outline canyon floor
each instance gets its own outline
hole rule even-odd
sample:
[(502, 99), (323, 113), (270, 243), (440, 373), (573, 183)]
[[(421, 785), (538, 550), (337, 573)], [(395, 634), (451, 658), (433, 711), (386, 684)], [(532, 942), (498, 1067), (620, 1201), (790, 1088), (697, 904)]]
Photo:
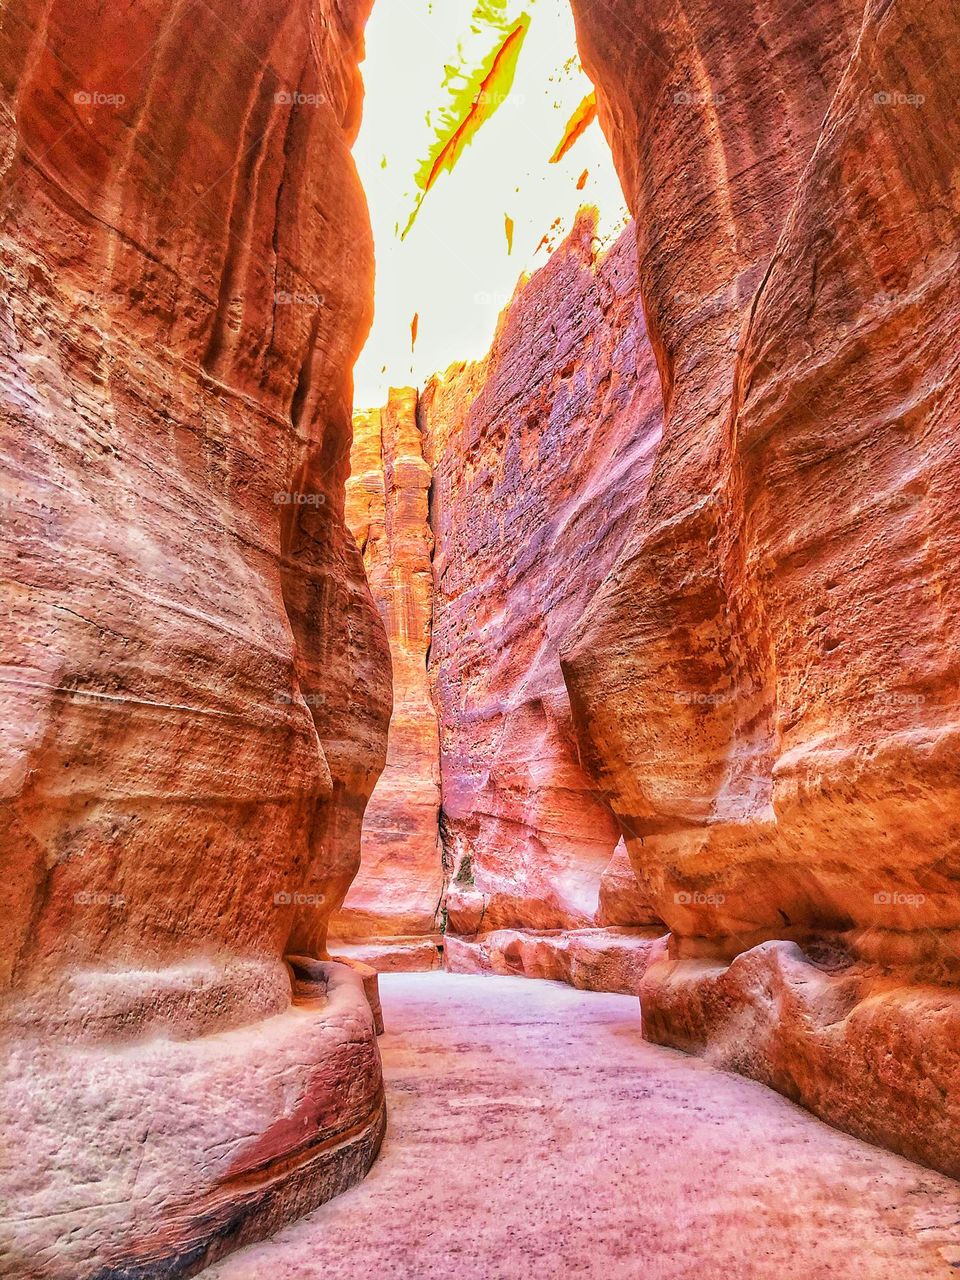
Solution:
[(382, 975), (381, 989), (387, 1032), (381, 1039), (390, 1121), (381, 1156), (364, 1182), (269, 1240), (242, 1251), (202, 1273), (204, 1280), (403, 1280), (455, 1276), (460, 1280), (545, 1280), (575, 1275), (617, 1280), (727, 1279), (801, 1280), (948, 1277), (960, 1271), (960, 1185), (830, 1128), (773, 1092), (684, 1055), (643, 1042), (637, 1000), (518, 978), (459, 976), (435, 973)]

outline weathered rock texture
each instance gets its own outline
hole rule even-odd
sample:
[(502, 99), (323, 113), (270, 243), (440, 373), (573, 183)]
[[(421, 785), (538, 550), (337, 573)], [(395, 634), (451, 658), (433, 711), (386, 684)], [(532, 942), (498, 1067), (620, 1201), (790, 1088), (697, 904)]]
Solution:
[(708, 1053), (781, 1089), (840, 1125), (955, 1174), (960, 1173), (960, 994), (960, 752), (958, 748), (958, 367), (957, 332), (960, 7), (945, 0), (853, 0), (796, 7), (791, 1), (617, 0), (602, 6), (574, 0), (581, 45), (637, 224), (639, 281), (664, 390), (665, 428), (645, 503), (618, 563), (562, 645), (565, 673), (587, 759), (622, 824), (637, 875), (674, 935), (668, 951), (647, 971), (643, 994), (647, 1035)]
[[(581, 971), (564, 954), (576, 941), (557, 946), (557, 933), (657, 922), (616, 852), (622, 828), (581, 763), (558, 649), (613, 564), (638, 516), (660, 432), (659, 386), (638, 303), (633, 238), (626, 233), (607, 254), (597, 255), (591, 215), (585, 213), (547, 266), (523, 286), (501, 319), (491, 352), (482, 364), (454, 367), (426, 387), (419, 415), (434, 476), (432, 516), (436, 540), (434, 618), (431, 671), (440, 719), (445, 851), (450, 879), (445, 903), (447, 936), (476, 939), (472, 960), (466, 943), (447, 947), (453, 968), (486, 963), (501, 950), (498, 930), (545, 933), (537, 968), (559, 978)], [(614, 948), (646, 946), (649, 931), (609, 937)]]
[[(211, 1034), (170, 1039), (171, 1027), (158, 1022), (154, 1034), (65, 1046), (41, 1029), (28, 1029), (9, 1045), (0, 1072), (0, 1091), (13, 1171), (4, 1173), (4, 1220), (0, 1274), (15, 1280), (187, 1276), (239, 1246), (269, 1234), (359, 1180), (375, 1158), (385, 1127), (383, 1088), (372, 1013), (360, 977), (344, 966), (312, 961), (311, 973), (298, 982), (294, 1001), (278, 1013), (235, 1028), (211, 1022)], [(196, 970), (182, 974), (184, 987), (207, 976)]]
[(417, 420), (417, 392), (406, 389), (392, 392), (385, 408), (356, 413), (346, 505), (346, 520), (361, 549), (371, 589), (385, 622), (393, 664), (394, 698), (386, 767), (375, 789), (364, 818), (360, 870), (339, 913), (331, 920), (331, 944), (338, 953), (356, 955), (381, 969), (438, 967), (438, 916), (444, 881), (439, 837), (440, 779), (438, 724), (426, 667), (431, 638), (433, 589), (432, 568), (433, 537), (429, 521), (428, 496), (431, 480)]
[(0, 23), (2, 484), (5, 598), (2, 680), (4, 826), (0, 846), (5, 925), (0, 953), (8, 1074), (3, 1111), (15, 1115), (16, 1168), (3, 1170), (5, 1264), (16, 1276), (183, 1275), (236, 1240), (270, 1227), (360, 1175), (373, 1155), (382, 1123), (379, 1066), (368, 1012), (318, 981), (293, 1005), (284, 952), (323, 957), (327, 919), (356, 871), (363, 806), (383, 763), (390, 688), (386, 640), (342, 512), (351, 427), (351, 367), (368, 321), (372, 264), (367, 214), (347, 148), (360, 110), (356, 66), (366, 5), (360, 0), (92, 6), (82, 0), (11, 0)]

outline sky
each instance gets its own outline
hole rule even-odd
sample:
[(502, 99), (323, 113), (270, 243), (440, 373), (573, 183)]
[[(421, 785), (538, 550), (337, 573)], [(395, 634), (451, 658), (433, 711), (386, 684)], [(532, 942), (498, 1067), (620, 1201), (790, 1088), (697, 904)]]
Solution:
[[(458, 63), (458, 39), (468, 60), (497, 43), (489, 32), (470, 33), (473, 0), (377, 0), (366, 35), (364, 121), (353, 152), (368, 199), (374, 232), (377, 272), (374, 327), (356, 369), (356, 405), (367, 408), (384, 403), (389, 386), (419, 385), (457, 360), (481, 358), (491, 343), (498, 314), (511, 298), (520, 275), (544, 264), (550, 250), (571, 227), (579, 206), (590, 203), (599, 209), (601, 241), (611, 239), (625, 224), (627, 212), (608, 146), (595, 120), (556, 165), (550, 162), (571, 117), (593, 87), (578, 62), (570, 0), (502, 0), (511, 19), (528, 13), (531, 23), (520, 53), (513, 86), (464, 152), (452, 173), (443, 173), (424, 198), (418, 217), (404, 240), (399, 237), (420, 195), (415, 179), (435, 135), (427, 116), (445, 104), (444, 65)], [(411, 323), (418, 315), (418, 338), (412, 351)], [(506, 218), (512, 219), (512, 253), (508, 246)]]

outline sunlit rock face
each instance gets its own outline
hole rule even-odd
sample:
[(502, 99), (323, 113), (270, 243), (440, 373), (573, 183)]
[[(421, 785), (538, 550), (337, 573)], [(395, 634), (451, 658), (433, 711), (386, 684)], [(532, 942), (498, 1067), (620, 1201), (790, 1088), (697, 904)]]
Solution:
[(180, 1276), (243, 1237), (271, 1227), (361, 1175), (382, 1128), (382, 1093), (370, 1015), (353, 985), (316, 972), (292, 1002), (285, 952), (323, 957), (327, 919), (357, 867), (362, 810), (383, 763), (390, 696), (386, 639), (342, 512), (350, 439), (350, 369), (369, 320), (372, 262), (367, 215), (348, 151), (359, 110), (357, 66), (366, 4), (357, 2), (96, 6), (74, 0), (13, 0), (0, 23), (2, 337), (4, 578), (3, 757), (5, 824), (0, 850), (5, 918), (1, 958), (7, 1050), (3, 1113), (16, 1115), (17, 1170), (4, 1173), (5, 1247), (21, 1276), (132, 1275), (141, 1262)]
[(698, 1050), (770, 1083), (851, 1130), (957, 1174), (960, 978), (958, 677), (957, 362), (958, 9), (951, 3), (699, 3), (574, 0), (581, 47), (637, 224), (639, 281), (663, 384), (666, 423), (648, 494), (620, 561), (561, 648), (577, 724), (603, 790), (620, 818), (639, 880), (673, 931), (672, 945), (647, 972), (643, 994), (647, 1035)]
[(336, 954), (354, 955), (382, 969), (438, 967), (438, 913), (444, 885), (439, 833), (440, 779), (438, 724), (426, 669), (431, 637), (433, 590), (432, 566), (433, 536), (429, 523), (428, 496), (431, 480), (417, 418), (417, 391), (406, 389), (393, 391), (385, 408), (356, 413), (346, 508), (346, 520), (361, 550), (371, 589), (385, 623), (392, 658), (394, 697), (386, 766), (368, 806), (363, 825), (361, 865), (341, 911), (331, 920), (331, 946)]
[[(434, 477), (432, 516), (436, 543), (432, 681), (440, 720), (444, 842), (449, 880), (446, 901), (447, 960), (454, 967), (469, 967), (463, 936), (478, 943), (470, 965), (484, 961), (481, 939), (500, 930), (550, 932), (592, 929), (608, 924), (650, 926), (657, 920), (632, 880), (624, 886), (620, 826), (581, 760), (559, 658), (561, 644), (614, 564), (641, 506), (660, 432), (660, 388), (638, 305), (633, 238), (628, 232), (604, 256), (597, 256), (591, 217), (585, 215), (548, 264), (521, 289), (502, 319), (490, 354), (482, 364), (455, 367), (426, 386), (419, 412)], [(639, 942), (646, 944), (650, 928), (640, 929)]]

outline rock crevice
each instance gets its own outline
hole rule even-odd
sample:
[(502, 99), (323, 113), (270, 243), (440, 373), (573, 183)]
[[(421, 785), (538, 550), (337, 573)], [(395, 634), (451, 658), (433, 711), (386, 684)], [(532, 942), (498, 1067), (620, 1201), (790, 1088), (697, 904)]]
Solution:
[[(564, 638), (615, 561), (640, 508), (660, 433), (659, 389), (637, 298), (632, 232), (603, 252), (596, 243), (594, 216), (587, 210), (545, 268), (521, 286), (501, 317), (490, 354), (480, 363), (453, 366), (422, 389), (393, 392), (385, 409), (357, 415), (353, 467), (353, 524), (391, 639), (396, 672), (413, 660), (411, 675), (397, 674), (397, 706), (402, 716), (408, 689), (416, 689), (419, 732), (410, 752), (399, 749), (411, 730), (396, 714), (391, 731), (399, 740), (367, 814), (360, 874), (334, 927), (337, 954), (360, 955), (382, 968), (436, 965), (438, 941), (448, 968), (530, 973), (636, 992), (659, 920), (629, 867), (620, 825), (583, 760), (558, 654)], [(424, 908), (441, 906), (440, 927), (406, 917), (388, 931), (405, 934), (387, 945), (381, 935), (404, 879), (420, 888)], [(418, 644), (412, 651), (397, 615), (399, 598), (409, 602)], [(417, 821), (416, 795), (432, 762), (427, 809)], [(413, 461), (403, 470), (390, 461), (405, 438)], [(438, 880), (437, 821), (442, 840), (443, 876)], [(406, 525), (384, 519), (392, 508), (406, 513)], [(419, 590), (402, 586), (418, 570)]]

